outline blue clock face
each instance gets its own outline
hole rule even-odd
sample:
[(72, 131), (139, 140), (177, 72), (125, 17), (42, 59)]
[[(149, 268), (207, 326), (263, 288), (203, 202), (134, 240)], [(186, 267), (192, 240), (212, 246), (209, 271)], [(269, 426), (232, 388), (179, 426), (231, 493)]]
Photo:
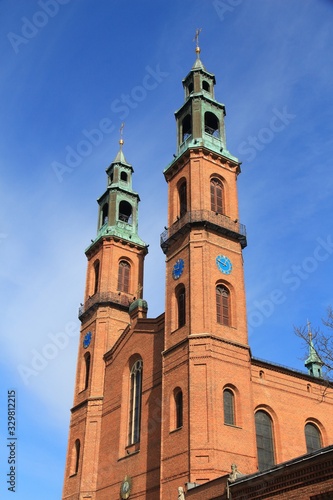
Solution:
[(216, 257), (216, 264), (219, 270), (224, 274), (230, 274), (232, 270), (232, 264), (229, 258), (223, 255), (220, 255)]
[(183, 272), (184, 268), (184, 260), (182, 259), (178, 259), (175, 264), (173, 268), (172, 274), (174, 279), (179, 279)]
[(90, 331), (88, 332), (87, 332), (83, 340), (83, 346), (84, 348), (88, 348), (91, 342), (92, 337), (92, 333)]

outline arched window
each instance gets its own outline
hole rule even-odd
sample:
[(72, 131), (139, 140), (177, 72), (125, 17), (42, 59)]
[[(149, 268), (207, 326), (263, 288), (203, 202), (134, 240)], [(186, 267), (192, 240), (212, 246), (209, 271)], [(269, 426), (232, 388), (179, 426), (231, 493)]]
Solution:
[(181, 286), (178, 290), (176, 294), (177, 303), (178, 317), (178, 328), (180, 328), (185, 325), (186, 321), (186, 309), (185, 298), (186, 300), (185, 291), (185, 287)]
[(307, 423), (305, 426), (305, 434), (307, 453), (310, 453), (319, 449), (322, 447), (321, 435), (319, 430), (317, 426), (311, 423)]
[(183, 394), (180, 388), (176, 388), (174, 391), (174, 395), (175, 413), (175, 428), (177, 429), (182, 427), (183, 425)]
[(178, 189), (179, 197), (180, 213), (180, 217), (182, 217), (187, 211), (187, 185), (186, 181), (183, 181), (180, 185)]
[(130, 280), (130, 264), (126, 261), (123, 260), (119, 262), (118, 271), (118, 288), (117, 286), (118, 291), (121, 291), (127, 293), (129, 292)]
[(257, 446), (258, 463), (258, 467), (260, 471), (265, 470), (271, 468), (275, 464), (274, 453), (273, 435), (272, 426), (272, 421), (270, 417), (266, 412), (260, 410), (255, 413), (256, 438)]
[(99, 285), (99, 278), (100, 264), (99, 260), (96, 260), (94, 263), (94, 294), (97, 293)]
[(130, 374), (130, 394), (129, 417), (129, 425), (128, 444), (131, 445), (140, 442), (140, 430), (141, 412), (142, 390), (142, 371), (143, 365), (142, 360), (137, 360), (132, 367)]
[(188, 93), (191, 94), (193, 92), (194, 88), (193, 82), (191, 82), (188, 86)]
[(108, 210), (109, 208), (108, 203), (105, 203), (102, 208), (101, 221), (101, 226), (108, 222)]
[(125, 201), (121, 201), (119, 205), (119, 220), (123, 221), (129, 224), (133, 223), (132, 222), (132, 206), (129, 202)]
[(71, 475), (77, 474), (79, 469), (80, 459), (80, 441), (81, 440), (77, 439), (74, 444), (72, 453), (71, 464)]
[(90, 369), (91, 361), (91, 356), (89, 352), (87, 352), (84, 357), (85, 363), (85, 371), (84, 386), (84, 390), (88, 388), (89, 382)]
[(121, 180), (127, 182), (128, 178), (128, 176), (126, 172), (122, 171), (120, 176)]
[(230, 293), (226, 286), (222, 285), (218, 285), (216, 288), (216, 314), (217, 322), (221, 324), (226, 326), (230, 326), (231, 324), (230, 297)]
[(219, 137), (219, 121), (215, 114), (211, 112), (207, 111), (204, 116), (205, 122), (205, 132), (210, 135), (217, 137)]
[(224, 418), (224, 423), (230, 425), (235, 425), (234, 403), (234, 396), (233, 392), (229, 389), (225, 389), (223, 392), (223, 396)]
[(202, 87), (204, 90), (209, 92), (210, 90), (210, 86), (208, 82), (207, 81), (203, 81), (202, 83)]
[(189, 114), (187, 115), (186, 115), (182, 122), (182, 142), (183, 142), (189, 137), (192, 135), (192, 122), (191, 115)]
[(223, 214), (223, 186), (221, 181), (217, 178), (212, 178), (210, 184), (211, 206), (211, 210), (219, 214)]

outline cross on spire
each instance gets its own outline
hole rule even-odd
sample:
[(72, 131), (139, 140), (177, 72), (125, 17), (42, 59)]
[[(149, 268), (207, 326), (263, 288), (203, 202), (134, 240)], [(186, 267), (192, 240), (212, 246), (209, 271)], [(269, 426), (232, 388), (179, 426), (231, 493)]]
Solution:
[(196, 31), (195, 36), (193, 40), (194, 41), (196, 42), (196, 47), (198, 47), (199, 39), (200, 32), (202, 31), (202, 28), (197, 28)]
[(194, 41), (196, 42), (196, 49), (195, 49), (197, 56), (198, 59), (199, 57), (200, 52), (199, 43), (199, 36), (202, 30), (202, 28), (197, 28), (196, 31), (195, 36), (193, 40)]
[(123, 143), (124, 145), (123, 135), (123, 131), (125, 123), (123, 122), (122, 122), (119, 131), (120, 129), (120, 138), (119, 143), (122, 148)]
[(309, 340), (311, 343), (312, 339), (311, 324), (309, 320), (307, 320), (307, 324), (308, 332)]

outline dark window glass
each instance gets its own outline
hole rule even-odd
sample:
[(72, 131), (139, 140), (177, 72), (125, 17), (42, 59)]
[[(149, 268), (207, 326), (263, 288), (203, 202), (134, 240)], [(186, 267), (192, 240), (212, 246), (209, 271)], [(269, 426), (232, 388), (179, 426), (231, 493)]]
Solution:
[(176, 420), (176, 428), (179, 428), (183, 426), (183, 396), (182, 392), (179, 388), (175, 393), (175, 400)]
[(231, 425), (235, 425), (234, 410), (234, 395), (232, 391), (228, 389), (225, 389), (223, 393), (224, 416), (224, 423), (227, 424)]
[(186, 319), (185, 295), (185, 289), (183, 286), (179, 291), (177, 295), (178, 315), (178, 328), (179, 328), (185, 325)]
[(128, 444), (131, 445), (136, 443), (140, 441), (140, 432), (141, 410), (142, 388), (142, 360), (136, 361), (131, 370), (130, 377), (130, 399), (129, 422), (129, 429)]
[(94, 264), (94, 294), (97, 293), (99, 285), (99, 278), (100, 262), (98, 261), (97, 260)]
[(90, 367), (91, 363), (91, 357), (90, 353), (86, 353), (85, 356), (85, 380), (84, 389), (87, 389), (89, 384)]
[(216, 288), (216, 304), (217, 322), (226, 326), (230, 326), (230, 295), (229, 291), (226, 287), (222, 285), (218, 285)]
[(120, 261), (118, 269), (118, 290), (127, 293), (129, 292), (130, 274), (130, 266), (128, 262), (124, 261)]
[(187, 188), (186, 181), (182, 183), (179, 188), (179, 194), (180, 212), (180, 217), (182, 217), (187, 211)]
[(305, 434), (307, 453), (310, 453), (319, 449), (322, 448), (320, 431), (319, 430), (314, 424), (309, 423), (305, 425)]
[(222, 183), (219, 179), (213, 178), (211, 181), (210, 187), (211, 201), (211, 210), (219, 214), (223, 214), (223, 188)]
[(79, 469), (80, 455), (80, 440), (77, 439), (75, 442), (74, 453), (75, 451), (75, 464), (74, 473), (77, 474)]
[(275, 464), (274, 453), (273, 437), (272, 426), (272, 422), (270, 416), (266, 412), (262, 411), (258, 411), (255, 415), (256, 436), (257, 446), (258, 463), (258, 467), (260, 471), (265, 470), (271, 468)]
[(128, 176), (126, 172), (122, 171), (121, 173), (121, 177), (120, 175), (122, 181), (127, 181), (128, 177)]

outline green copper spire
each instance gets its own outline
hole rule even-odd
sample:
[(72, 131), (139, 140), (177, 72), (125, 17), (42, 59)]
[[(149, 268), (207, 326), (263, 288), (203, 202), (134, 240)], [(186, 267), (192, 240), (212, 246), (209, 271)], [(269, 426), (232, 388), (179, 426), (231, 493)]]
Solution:
[(123, 151), (123, 147), (124, 141), (121, 134), (119, 150), (114, 160), (106, 170), (107, 176), (107, 188), (103, 195), (98, 199), (99, 209), (97, 235), (91, 246), (101, 238), (106, 236), (119, 238), (125, 240), (129, 243), (145, 247), (146, 245), (138, 234), (138, 204), (140, 200), (139, 196), (132, 188), (132, 175), (134, 171), (132, 166), (126, 160)]
[(122, 148), (122, 144), (125, 142), (123, 141), (119, 141), (120, 143), (120, 148), (113, 162), (111, 163), (117, 163), (129, 166), (128, 162), (126, 161)]
[(308, 320), (307, 324), (308, 328), (309, 344), (309, 356), (304, 363), (306, 368), (308, 369), (310, 375), (311, 375), (318, 378), (322, 378), (322, 369), (323, 363), (317, 353), (313, 343), (311, 330), (310, 326), (310, 322)]

